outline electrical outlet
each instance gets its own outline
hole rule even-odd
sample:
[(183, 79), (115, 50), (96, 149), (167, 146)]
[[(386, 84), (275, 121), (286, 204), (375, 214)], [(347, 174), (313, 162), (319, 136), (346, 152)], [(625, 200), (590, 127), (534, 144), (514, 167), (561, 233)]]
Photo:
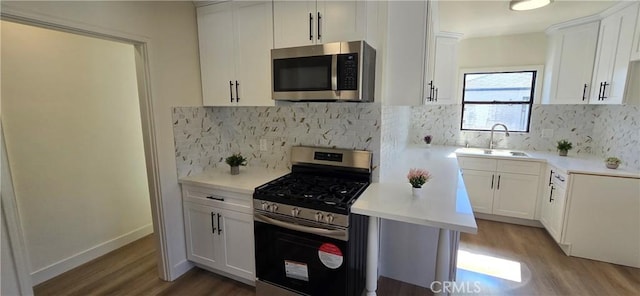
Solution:
[(543, 129), (542, 132), (542, 138), (552, 138), (553, 136), (553, 129)]
[(260, 139), (260, 151), (267, 151), (267, 140), (265, 139)]

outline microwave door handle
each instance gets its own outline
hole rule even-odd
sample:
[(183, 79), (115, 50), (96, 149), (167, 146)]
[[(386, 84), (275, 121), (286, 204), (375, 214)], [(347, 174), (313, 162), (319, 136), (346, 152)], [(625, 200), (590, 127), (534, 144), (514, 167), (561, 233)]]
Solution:
[(337, 55), (332, 55), (331, 70), (331, 89), (334, 91), (338, 91), (337, 82)]

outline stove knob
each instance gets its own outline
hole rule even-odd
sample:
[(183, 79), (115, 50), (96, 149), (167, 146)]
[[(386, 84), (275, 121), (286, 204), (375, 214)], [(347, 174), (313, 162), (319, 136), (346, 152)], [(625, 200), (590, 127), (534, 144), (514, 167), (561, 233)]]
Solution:
[(316, 212), (315, 216), (315, 220), (318, 222), (322, 222), (323, 218), (323, 216), (322, 212)]
[(262, 210), (267, 211), (269, 208), (269, 206), (267, 202), (262, 202), (261, 205)]
[(274, 212), (276, 212), (278, 208), (277, 204), (273, 203), (269, 206), (269, 211), (273, 213)]
[(332, 214), (328, 214), (325, 218), (325, 221), (328, 223), (332, 223), (334, 220), (334, 216)]
[(300, 209), (296, 207), (295, 209), (294, 207), (291, 211), (291, 215), (294, 217), (297, 217), (299, 215), (300, 211)]

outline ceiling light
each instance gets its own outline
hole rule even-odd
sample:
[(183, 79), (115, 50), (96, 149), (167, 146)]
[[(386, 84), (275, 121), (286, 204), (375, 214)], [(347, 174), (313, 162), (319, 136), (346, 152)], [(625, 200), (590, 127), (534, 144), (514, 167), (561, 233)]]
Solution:
[(554, 0), (511, 0), (510, 3), (510, 9), (513, 10), (517, 11), (528, 10), (536, 9), (547, 5), (549, 4)]

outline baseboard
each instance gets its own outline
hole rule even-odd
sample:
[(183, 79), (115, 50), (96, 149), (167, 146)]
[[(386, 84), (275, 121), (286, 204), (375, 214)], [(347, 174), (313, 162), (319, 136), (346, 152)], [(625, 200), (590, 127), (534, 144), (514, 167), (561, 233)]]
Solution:
[(90, 248), (31, 273), (32, 281), (34, 286), (48, 280), (72, 269), (99, 257), (117, 249), (141, 238), (153, 233), (153, 224), (148, 224), (139, 228)]
[(213, 273), (223, 276), (242, 283), (255, 287), (256, 285), (255, 279), (254, 281), (253, 281), (234, 275), (226, 272), (210, 268), (210, 267), (201, 264), (195, 263), (195, 266)]
[(531, 220), (518, 218), (508, 217), (496, 215), (489, 214), (479, 213), (474, 212), (474, 216), (479, 219), (487, 220), (506, 223), (521, 225), (540, 228), (545, 228), (538, 220)]
[(173, 267), (170, 271), (170, 277), (169, 281), (173, 281), (184, 274), (185, 273), (192, 269), (192, 268), (196, 266), (191, 262), (186, 259), (182, 261), (173, 266)]

